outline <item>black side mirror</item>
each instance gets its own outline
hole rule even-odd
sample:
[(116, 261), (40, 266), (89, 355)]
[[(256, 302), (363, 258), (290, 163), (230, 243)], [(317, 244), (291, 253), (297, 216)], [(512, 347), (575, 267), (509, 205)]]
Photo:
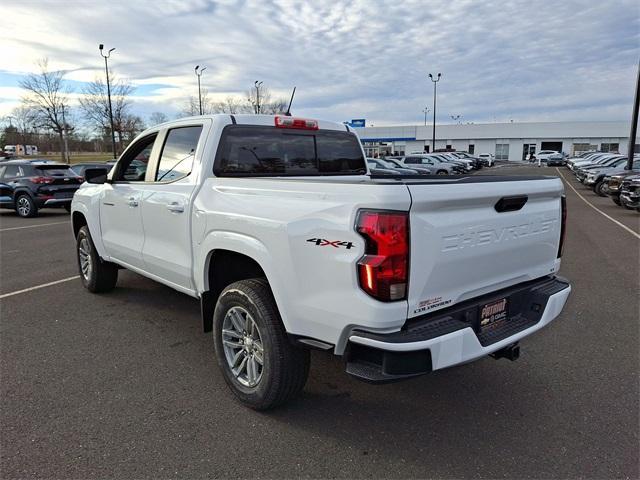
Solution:
[(87, 182), (93, 184), (104, 184), (107, 180), (108, 170), (104, 168), (89, 168), (85, 170), (84, 175)]

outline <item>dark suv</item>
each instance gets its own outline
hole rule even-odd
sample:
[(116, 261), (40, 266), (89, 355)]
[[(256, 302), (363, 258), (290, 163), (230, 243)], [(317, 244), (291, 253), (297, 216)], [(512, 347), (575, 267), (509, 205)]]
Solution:
[(0, 164), (0, 184), (2, 184), (2, 192), (0, 196), (0, 208), (6, 208), (15, 209), (18, 215), (22, 217), (33, 217), (37, 215), (39, 208), (48, 207), (63, 207), (69, 211), (73, 195), (84, 179), (75, 174), (66, 164), (54, 163), (41, 163), (25, 160), (5, 161)]

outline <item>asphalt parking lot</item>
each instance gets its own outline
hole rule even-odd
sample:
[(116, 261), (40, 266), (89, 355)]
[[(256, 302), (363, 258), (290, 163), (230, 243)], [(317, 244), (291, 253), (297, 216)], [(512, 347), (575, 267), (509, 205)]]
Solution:
[[(462, 478), (639, 478), (639, 290), (640, 214), (615, 206), (609, 198), (595, 197), (565, 169), (543, 168), (542, 173), (557, 175), (558, 170), (578, 193), (567, 186), (568, 230), (561, 274), (571, 280), (574, 290), (560, 319), (521, 343), (522, 355), (517, 362), (489, 358), (398, 384), (372, 386), (348, 378), (340, 361), (321, 353), (313, 354), (311, 373), (302, 398), (283, 408), (265, 413), (252, 412), (235, 402), (214, 362), (211, 337), (202, 333), (197, 301), (130, 272), (121, 272), (117, 290), (104, 296), (86, 293), (77, 279), (9, 296), (2, 295), (77, 275), (68, 213), (45, 209), (37, 219), (20, 219), (11, 211), (0, 211), (0, 478), (168, 478), (236, 477), (379, 478), (439, 477)], [(499, 173), (541, 173), (535, 166), (502, 167)]]

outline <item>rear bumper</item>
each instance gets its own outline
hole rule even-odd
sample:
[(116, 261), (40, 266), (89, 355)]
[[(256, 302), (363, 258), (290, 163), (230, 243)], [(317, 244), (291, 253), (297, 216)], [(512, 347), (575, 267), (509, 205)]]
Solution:
[[(571, 291), (571, 287), (567, 281), (558, 277), (548, 277), (475, 299), (439, 312), (403, 328), (400, 332), (382, 334), (354, 331), (350, 337), (347, 353), (347, 372), (363, 380), (375, 383), (382, 383), (407, 378), (471, 361), (504, 349), (547, 325), (560, 314)], [(514, 309), (503, 326), (488, 333), (481, 333), (479, 327), (479, 309), (483, 305), (501, 297), (508, 298)]]

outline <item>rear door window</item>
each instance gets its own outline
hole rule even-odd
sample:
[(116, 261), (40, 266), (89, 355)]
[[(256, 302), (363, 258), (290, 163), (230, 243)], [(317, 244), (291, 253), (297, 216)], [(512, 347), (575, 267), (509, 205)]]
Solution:
[(175, 128), (169, 130), (161, 153), (157, 171), (155, 177), (155, 181), (174, 181), (185, 177), (191, 173), (192, 168), (198, 143), (202, 130), (202, 126), (191, 126)]
[(13, 178), (21, 176), (20, 175), (20, 167), (16, 165), (7, 165), (3, 174), (3, 179)]
[(366, 170), (366, 163), (357, 137), (351, 133), (325, 130), (313, 131), (281, 129), (273, 127), (231, 125), (224, 128), (214, 165), (214, 173), (218, 176), (300, 176), (365, 174)]

